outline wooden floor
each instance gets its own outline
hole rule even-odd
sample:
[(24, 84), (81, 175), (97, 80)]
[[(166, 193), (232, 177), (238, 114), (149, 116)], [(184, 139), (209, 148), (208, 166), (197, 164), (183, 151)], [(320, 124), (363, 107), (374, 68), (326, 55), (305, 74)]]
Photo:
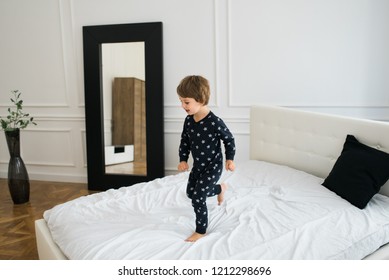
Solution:
[(87, 185), (79, 183), (66, 183), (35, 181), (30, 181), (30, 201), (24, 204), (14, 205), (10, 196), (6, 179), (0, 179), (0, 260), (31, 260), (38, 259), (38, 255), (36, 246), (34, 220), (42, 218), (44, 211), (49, 209), (56, 205), (94, 192), (87, 190)]
[(133, 161), (134, 162), (129, 162), (118, 164), (110, 165), (106, 165), (106, 170), (105, 168), (106, 173), (111, 174), (129, 174), (142, 175), (146, 176), (147, 174), (147, 164), (145, 161), (141, 162), (137, 162)]

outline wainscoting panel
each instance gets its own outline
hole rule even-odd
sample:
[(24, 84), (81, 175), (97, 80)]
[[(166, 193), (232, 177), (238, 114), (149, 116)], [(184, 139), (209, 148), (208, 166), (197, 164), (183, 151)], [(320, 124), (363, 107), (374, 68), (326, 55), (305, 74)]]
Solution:
[(389, 100), (388, 94), (389, 84), (387, 77), (389, 72), (388, 35), (388, 27), (382, 28), (383, 22), (387, 22), (387, 10), (384, 14), (381, 9), (389, 7), (387, 3), (372, 5), (362, 1), (352, 1), (353, 9), (348, 9), (350, 1), (313, 1), (305, 0), (296, 5), (295, 1), (261, 1), (253, 0), (233, 1), (229, 0), (228, 4), (229, 24), (228, 37), (229, 56), (230, 106), (247, 106), (259, 102), (292, 106), (312, 106), (317, 105), (328, 106), (363, 107), (388, 106)]
[(35, 129), (31, 130), (22, 131), (21, 140), (23, 141), (21, 150), (25, 163), (30, 165), (57, 166), (67, 166), (65, 167), (75, 166), (75, 162), (72, 147), (71, 129)]
[(9, 94), (10, 90), (18, 89), (24, 94), (23, 98), (27, 104), (32, 106), (37, 105), (45, 107), (68, 107), (68, 100), (66, 92), (66, 84), (63, 54), (63, 46), (59, 5), (59, 1), (46, 0), (32, 1), (21, 1), (3, 0), (1, 4), (1, 13), (2, 23), (0, 26), (0, 32), (2, 36), (0, 47), (0, 58), (2, 66), (0, 68), (0, 104), (6, 106), (9, 102)]

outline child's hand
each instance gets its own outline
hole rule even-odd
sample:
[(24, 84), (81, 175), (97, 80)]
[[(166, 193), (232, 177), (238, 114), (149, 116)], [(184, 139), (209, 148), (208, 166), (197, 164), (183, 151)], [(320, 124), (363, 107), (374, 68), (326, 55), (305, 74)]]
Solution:
[(235, 165), (233, 161), (231, 160), (226, 160), (226, 162), (225, 167), (227, 171), (234, 171), (235, 169)]
[(181, 171), (185, 171), (189, 170), (189, 166), (187, 162), (185, 161), (181, 161), (178, 166), (178, 170)]

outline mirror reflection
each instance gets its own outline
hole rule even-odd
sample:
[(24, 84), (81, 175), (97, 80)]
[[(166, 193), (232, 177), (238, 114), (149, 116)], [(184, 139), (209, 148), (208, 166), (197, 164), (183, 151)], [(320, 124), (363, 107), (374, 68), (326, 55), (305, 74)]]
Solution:
[(145, 46), (144, 42), (129, 42), (127, 43), (105, 43), (101, 45), (103, 103), (104, 133), (105, 173), (112, 174), (120, 174), (147, 175), (146, 132), (145, 77)]

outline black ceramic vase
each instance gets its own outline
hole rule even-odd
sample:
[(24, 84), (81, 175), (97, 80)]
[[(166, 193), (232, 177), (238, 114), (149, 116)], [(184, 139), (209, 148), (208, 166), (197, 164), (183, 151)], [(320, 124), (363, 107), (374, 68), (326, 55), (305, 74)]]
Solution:
[(5, 131), (6, 139), (10, 156), (10, 159), (8, 169), (8, 184), (10, 193), (14, 204), (20, 204), (25, 203), (29, 201), (30, 189), (29, 179), (26, 167), (20, 155), (20, 129), (9, 131)]

